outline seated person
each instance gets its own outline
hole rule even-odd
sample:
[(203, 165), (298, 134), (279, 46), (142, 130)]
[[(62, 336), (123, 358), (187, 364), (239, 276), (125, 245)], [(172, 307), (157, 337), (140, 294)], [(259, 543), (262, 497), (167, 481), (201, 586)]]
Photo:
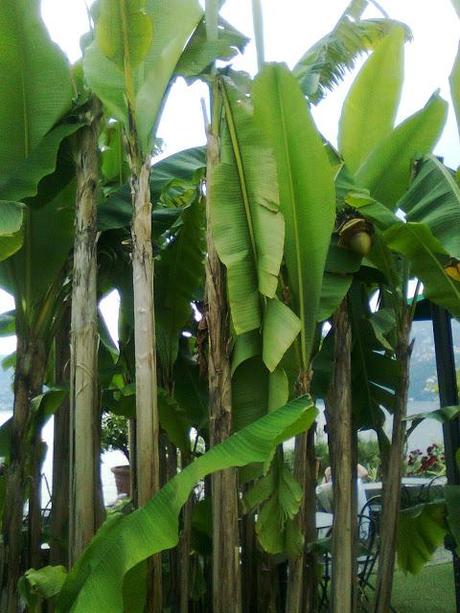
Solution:
[[(325, 469), (323, 483), (316, 488), (316, 493), (319, 505), (324, 512), (333, 513), (333, 498), (332, 475), (331, 467), (330, 466)], [(357, 467), (357, 504), (358, 514), (360, 514), (367, 500), (363, 484), (363, 479), (366, 479), (368, 475), (368, 471), (362, 465), (358, 464)]]

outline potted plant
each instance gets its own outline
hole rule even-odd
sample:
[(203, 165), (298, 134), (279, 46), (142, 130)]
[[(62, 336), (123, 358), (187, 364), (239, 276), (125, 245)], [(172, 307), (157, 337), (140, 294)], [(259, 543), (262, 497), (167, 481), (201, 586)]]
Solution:
[(128, 464), (112, 467), (111, 469), (115, 477), (116, 486), (118, 495), (130, 495), (130, 476), (129, 455), (128, 432), (128, 421), (126, 417), (109, 412), (105, 412), (102, 418), (101, 441), (101, 448), (104, 452), (108, 451), (119, 450), (124, 454), (127, 460)]

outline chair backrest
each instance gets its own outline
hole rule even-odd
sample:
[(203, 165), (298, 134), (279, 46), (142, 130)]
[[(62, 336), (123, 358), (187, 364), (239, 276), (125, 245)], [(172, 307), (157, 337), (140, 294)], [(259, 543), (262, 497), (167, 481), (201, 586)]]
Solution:
[(369, 513), (363, 514), (359, 514), (358, 519), (358, 576), (359, 580), (362, 585), (367, 584), (370, 575), (374, 568), (379, 552), (379, 535), (376, 522), (372, 517), (369, 506)]

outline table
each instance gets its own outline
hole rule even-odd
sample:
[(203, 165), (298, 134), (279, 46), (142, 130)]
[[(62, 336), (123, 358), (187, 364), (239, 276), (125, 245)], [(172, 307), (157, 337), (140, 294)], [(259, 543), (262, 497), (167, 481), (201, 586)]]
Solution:
[[(406, 488), (421, 488), (429, 485), (432, 479), (431, 478), (417, 477), (404, 477), (401, 481), (401, 485)], [(382, 482), (368, 482), (364, 484), (364, 488), (366, 495), (367, 499), (377, 495), (382, 495)]]

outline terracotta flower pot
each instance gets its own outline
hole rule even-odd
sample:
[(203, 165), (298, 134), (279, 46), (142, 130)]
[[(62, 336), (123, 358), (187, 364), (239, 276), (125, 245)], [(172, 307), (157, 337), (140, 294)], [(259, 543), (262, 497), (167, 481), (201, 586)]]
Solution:
[(111, 470), (115, 476), (115, 480), (118, 496), (125, 495), (130, 496), (130, 465), (122, 465), (120, 466), (116, 466), (111, 468)]

